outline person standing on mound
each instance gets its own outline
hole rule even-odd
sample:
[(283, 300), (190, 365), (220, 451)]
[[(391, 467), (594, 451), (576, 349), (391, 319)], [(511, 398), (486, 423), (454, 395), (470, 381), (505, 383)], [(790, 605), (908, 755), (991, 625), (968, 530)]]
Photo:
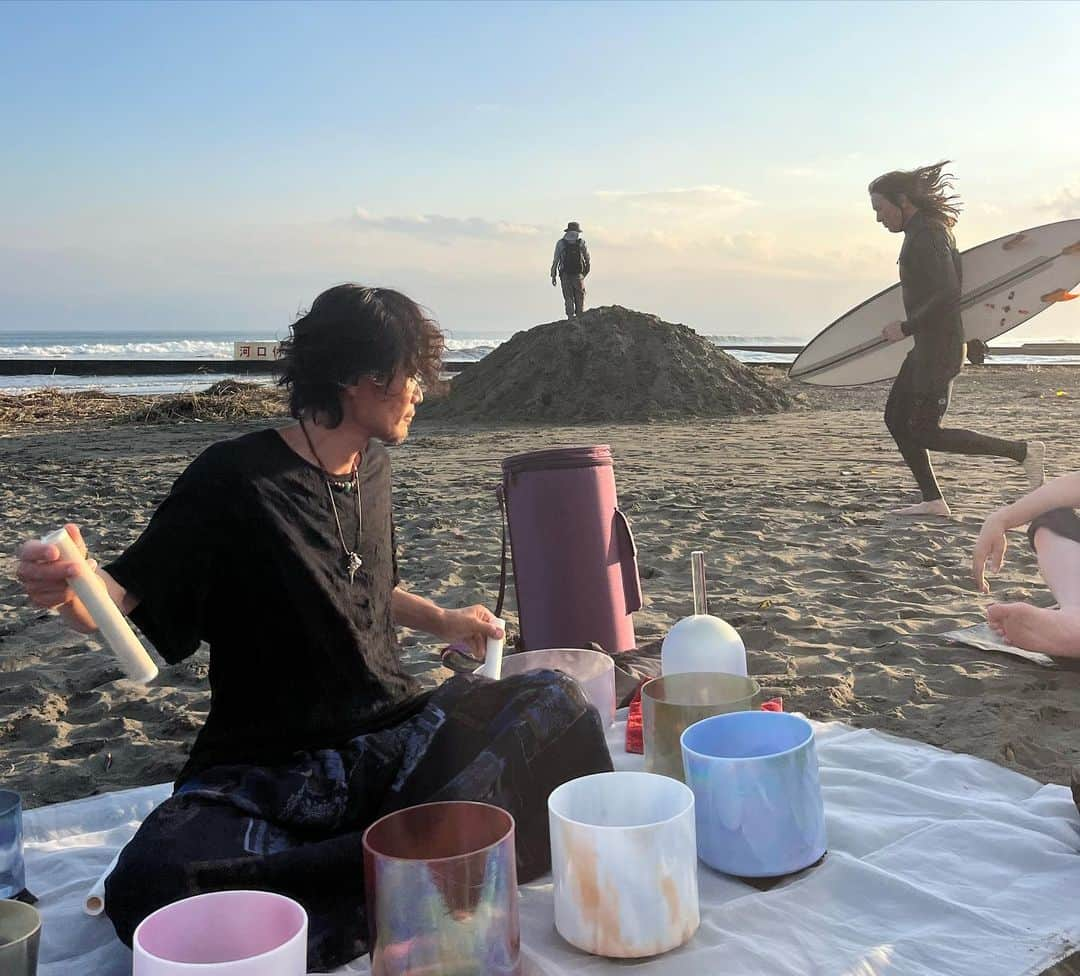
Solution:
[(1057, 656), (1080, 657), (1080, 518), (1075, 509), (1080, 507), (1080, 473), (1073, 473), (1053, 480), (1015, 502), (992, 513), (984, 522), (974, 549), (972, 570), (975, 583), (981, 592), (990, 592), (985, 572), (1001, 570), (1007, 546), (1006, 531), (1028, 523), (1028, 537), (1037, 555), (1040, 572), (1056, 598), (1060, 609), (1039, 608), (1027, 603), (992, 604), (986, 615), (992, 629), (1014, 646)]
[(561, 283), (566, 316), (570, 319), (580, 315), (584, 309), (585, 290), (584, 281), (590, 271), (590, 258), (586, 243), (581, 236), (580, 227), (577, 221), (570, 221), (567, 226), (563, 237), (556, 243), (550, 275), (554, 287), (557, 274)]
[(1022, 465), (1033, 489), (1042, 484), (1045, 446), (1042, 442), (1008, 440), (961, 429), (940, 426), (950, 404), (953, 381), (961, 370), (965, 348), (959, 303), (962, 287), (961, 260), (952, 231), (960, 210), (945, 162), (908, 171), (893, 171), (880, 176), (868, 185), (870, 200), (878, 222), (890, 232), (905, 234), (898, 262), (906, 320), (889, 323), (881, 332), (887, 342), (897, 342), (911, 336), (915, 342), (894, 382), (886, 405), (885, 422), (922, 493), (922, 502), (900, 510), (898, 514), (914, 516), (949, 516), (951, 512), (943, 497), (930, 461), (928, 451), (1009, 458)]
[[(524, 883), (550, 869), (547, 795), (574, 777), (613, 769), (601, 720), (575, 681), (560, 673), (542, 670), (496, 682), (473, 674), (455, 676), (428, 693), (403, 668), (394, 627), (405, 626), (465, 644), (479, 657), (486, 638), (502, 636), (488, 608), (445, 609), (399, 586), (391, 505), (390, 456), (383, 445), (403, 442), (423, 396), (421, 382), (437, 383), (444, 343), (440, 329), (412, 300), (394, 290), (346, 284), (324, 291), (292, 328), (280, 365), (294, 423), (280, 429), (265, 429), (212, 445), (182, 473), (138, 540), (99, 574), (113, 599), (171, 664), (185, 659), (205, 640), (210, 646), (210, 709), (171, 797), (145, 819), (106, 882), (106, 911), (126, 945), (143, 917), (167, 904), (205, 891), (267, 889), (299, 900), (309, 915), (308, 966), (322, 972), (353, 960), (367, 948), (362, 831), (381, 815), (418, 803), (449, 800), (483, 801), (505, 808), (515, 818), (518, 878)], [(52, 545), (29, 541), (21, 547), (17, 574), (35, 605), (57, 609), (75, 630), (90, 631), (94, 623), (68, 583), (75, 570)], [(66, 530), (85, 553), (78, 528)]]

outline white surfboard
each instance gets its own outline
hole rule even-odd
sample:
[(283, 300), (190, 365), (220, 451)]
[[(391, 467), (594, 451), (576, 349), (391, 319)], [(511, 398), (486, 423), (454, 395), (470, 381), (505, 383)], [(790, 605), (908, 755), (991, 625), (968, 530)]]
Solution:
[[(1014, 328), (1056, 303), (1078, 297), (1071, 291), (1080, 281), (1080, 218), (1040, 226), (990, 241), (962, 253), (963, 283), (961, 306), (965, 339), (992, 339)], [(900, 284), (896, 284), (846, 313), (821, 332), (803, 349), (789, 370), (789, 377), (811, 384), (830, 386), (861, 385), (895, 377), (914, 340), (909, 337), (894, 343), (885, 342), (880, 333), (887, 323), (905, 318)]]

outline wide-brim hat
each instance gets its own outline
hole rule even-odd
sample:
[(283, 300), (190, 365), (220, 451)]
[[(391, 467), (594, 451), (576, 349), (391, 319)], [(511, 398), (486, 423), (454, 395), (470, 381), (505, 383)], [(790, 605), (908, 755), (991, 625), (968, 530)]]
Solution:
[(575, 221), (570, 221), (564, 231), (565, 232), (576, 232), (580, 233), (581, 229), (579, 223)]

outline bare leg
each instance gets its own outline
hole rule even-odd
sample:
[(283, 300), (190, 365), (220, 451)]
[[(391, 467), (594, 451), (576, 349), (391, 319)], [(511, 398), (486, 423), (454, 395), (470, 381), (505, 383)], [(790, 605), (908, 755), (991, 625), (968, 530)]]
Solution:
[(1046, 528), (1040, 528), (1035, 537), (1040, 571), (1059, 603), (1060, 610), (1038, 608), (1026, 603), (995, 604), (988, 608), (988, 620), (992, 628), (1015, 646), (1062, 657), (1080, 657), (1080, 543), (1059, 535)]

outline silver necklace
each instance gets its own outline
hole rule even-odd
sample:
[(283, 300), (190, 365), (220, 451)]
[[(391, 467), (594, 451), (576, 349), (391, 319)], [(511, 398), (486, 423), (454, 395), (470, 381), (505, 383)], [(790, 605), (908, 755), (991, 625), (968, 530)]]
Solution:
[(358, 470), (358, 465), (353, 467), (352, 476), (352, 487), (355, 494), (357, 515), (357, 524), (355, 542), (355, 549), (349, 549), (345, 541), (329, 475), (316, 451), (302, 418), (300, 426), (312, 454), (318, 464), (326, 486), (339, 538), (345, 557), (345, 570), (348, 574), (350, 584), (354, 583), (356, 572), (363, 568), (363, 560), (359, 553), (362, 530), (362, 508)]

